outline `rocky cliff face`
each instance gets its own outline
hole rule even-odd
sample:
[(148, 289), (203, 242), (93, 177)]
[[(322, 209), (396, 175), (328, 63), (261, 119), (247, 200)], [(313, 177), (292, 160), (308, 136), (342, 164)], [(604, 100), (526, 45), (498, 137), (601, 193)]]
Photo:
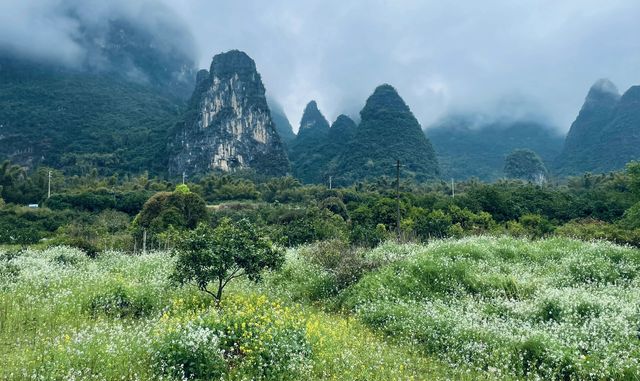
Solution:
[(253, 60), (243, 52), (236, 50), (214, 56), (209, 73), (203, 70), (199, 73), (195, 91), (191, 99), (189, 108), (170, 149), (173, 153), (169, 167), (170, 176), (180, 176), (183, 172), (189, 175), (201, 175), (213, 170), (230, 171), (249, 169), (268, 175), (285, 175), (289, 168), (287, 156), (280, 138), (277, 133), (265, 97), (265, 89)]

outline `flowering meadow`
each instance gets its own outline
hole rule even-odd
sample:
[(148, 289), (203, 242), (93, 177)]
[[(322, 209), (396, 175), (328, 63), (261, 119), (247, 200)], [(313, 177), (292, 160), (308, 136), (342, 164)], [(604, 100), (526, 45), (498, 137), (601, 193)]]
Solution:
[(139, 256), (107, 251), (92, 259), (77, 249), (62, 246), (39, 250), (0, 249), (0, 380), (426, 380), (439, 379), (640, 380), (640, 333), (640, 251), (606, 243), (591, 243), (559, 238), (535, 241), (510, 238), (479, 237), (436, 241), (426, 245), (386, 243), (369, 250), (348, 248), (329, 242), (289, 250), (283, 269), (265, 275), (263, 283), (233, 282), (217, 309), (212, 298), (194, 287), (177, 285), (169, 281), (175, 259), (165, 252), (154, 252)]
[(323, 380), (366, 379), (377, 380), (400, 379), (421, 379), (427, 375), (445, 379), (451, 374), (444, 364), (413, 353), (410, 349), (388, 343), (380, 334), (373, 332), (351, 316), (340, 316), (274, 296), (248, 282), (239, 282), (228, 292), (219, 309), (215, 307), (212, 298), (194, 287), (174, 285), (168, 280), (175, 261), (168, 253), (158, 252), (135, 256), (112, 252), (103, 253), (93, 260), (75, 248), (56, 247), (43, 250), (0, 250), (0, 380)]
[(424, 246), (406, 247), (404, 251), (396, 249), (396, 259), (388, 265), (365, 276), (343, 295), (343, 303), (366, 325), (384, 333), (398, 342), (411, 343), (427, 356), (434, 356), (457, 368), (473, 369), (499, 379), (506, 377), (547, 380), (640, 380), (640, 251), (607, 243), (588, 243), (557, 238), (537, 241), (481, 237), (440, 241)]

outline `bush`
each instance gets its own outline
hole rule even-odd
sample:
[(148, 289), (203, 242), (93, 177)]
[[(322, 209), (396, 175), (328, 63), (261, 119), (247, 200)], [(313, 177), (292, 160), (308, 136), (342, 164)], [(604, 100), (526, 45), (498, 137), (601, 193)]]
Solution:
[(300, 250), (301, 255), (331, 275), (334, 280), (333, 292), (337, 294), (341, 290), (356, 282), (367, 272), (372, 270), (376, 267), (374, 262), (366, 258), (363, 251), (352, 247), (347, 242), (337, 239), (326, 241), (322, 241), (312, 245), (305, 247)]
[(311, 344), (307, 338), (306, 321), (303, 315), (293, 309), (268, 300), (265, 296), (233, 296), (223, 301), (220, 309), (211, 308), (191, 318), (184, 324), (185, 316), (165, 314), (161, 319), (161, 324), (157, 329), (160, 333), (160, 338), (155, 345), (158, 372), (192, 380), (237, 379), (250, 380), (299, 380), (308, 378), (311, 367)]
[(583, 219), (571, 221), (557, 228), (555, 232), (556, 235), (586, 240), (606, 240), (620, 244), (627, 244), (640, 247), (640, 229), (628, 230), (623, 229), (614, 224), (592, 219)]
[(178, 325), (154, 343), (154, 359), (153, 363), (157, 373), (182, 380), (212, 380), (219, 379), (227, 372), (227, 365), (223, 357), (223, 352), (220, 348), (220, 340), (213, 329), (197, 323), (190, 322), (183, 326)]
[(112, 286), (106, 291), (93, 296), (89, 302), (88, 309), (94, 315), (103, 314), (109, 317), (118, 318), (140, 318), (149, 314), (154, 308), (153, 298), (148, 293), (138, 290), (136, 290), (132, 287), (127, 287), (121, 284), (117, 284)]

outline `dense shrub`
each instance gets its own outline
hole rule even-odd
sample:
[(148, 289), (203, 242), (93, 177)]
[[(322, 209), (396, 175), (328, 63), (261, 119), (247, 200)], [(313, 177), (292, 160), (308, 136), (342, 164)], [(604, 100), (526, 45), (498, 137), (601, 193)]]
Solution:
[(640, 246), (640, 229), (626, 230), (614, 224), (592, 219), (573, 220), (572, 221), (559, 227), (555, 230), (555, 234), (557, 235), (585, 240), (606, 240), (621, 244), (627, 244), (635, 246)]
[(175, 379), (186, 380), (211, 380), (220, 379), (227, 371), (227, 365), (223, 357), (223, 352), (220, 346), (220, 340), (216, 332), (210, 328), (196, 322), (190, 322), (183, 325), (177, 325), (171, 328), (158, 340), (154, 344), (154, 365), (156, 372), (162, 375), (167, 375)]
[(87, 307), (90, 312), (95, 315), (102, 314), (114, 318), (139, 318), (147, 315), (154, 309), (154, 299), (143, 289), (137, 289), (131, 286), (127, 286), (120, 284), (116, 284), (109, 287), (106, 291), (97, 294), (91, 298)]
[(211, 309), (183, 324), (178, 323), (184, 318), (179, 315), (172, 317), (170, 313), (164, 315), (158, 328), (163, 333), (154, 345), (156, 356), (156, 367), (159, 372), (188, 379), (203, 380), (218, 379), (223, 376), (232, 379), (277, 380), (301, 380), (311, 371), (311, 345), (307, 338), (306, 325), (302, 315), (289, 308), (268, 300), (264, 296), (251, 298), (235, 297), (223, 302), (221, 309)]

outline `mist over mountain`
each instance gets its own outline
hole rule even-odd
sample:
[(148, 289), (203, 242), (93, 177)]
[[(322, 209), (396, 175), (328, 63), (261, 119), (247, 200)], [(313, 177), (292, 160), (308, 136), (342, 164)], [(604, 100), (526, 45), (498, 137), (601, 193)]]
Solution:
[[(0, 28), (0, 155), (30, 168), (41, 164), (63, 169), (68, 173), (83, 174), (95, 169), (106, 174), (116, 171), (166, 173), (166, 150), (167, 132), (179, 117), (184, 101), (193, 90), (195, 75), (195, 47), (188, 27), (176, 20), (171, 10), (159, 4), (117, 1), (101, 4), (69, 0), (45, 2), (11, 2), (10, 13), (3, 13)], [(30, 20), (32, 34), (26, 37), (20, 33), (22, 26), (9, 19), (10, 15)]]
[[(346, 183), (388, 174), (385, 161), (395, 154), (408, 162), (407, 174), (420, 180), (442, 177), (493, 179), (502, 177), (504, 157), (515, 149), (530, 149), (540, 156), (552, 174), (566, 175), (621, 169), (627, 161), (638, 158), (638, 89), (633, 86), (622, 96), (610, 80), (599, 80), (591, 89), (561, 148), (562, 114), (571, 118), (577, 106), (573, 96), (586, 77), (595, 78), (594, 72), (611, 72), (617, 83), (629, 83), (628, 67), (634, 56), (613, 67), (608, 54), (598, 53), (598, 66), (569, 64), (577, 62), (591, 63), (594, 49), (582, 50), (584, 40), (615, 52), (619, 49), (588, 38), (597, 30), (606, 34), (628, 25), (627, 14), (637, 6), (630, 3), (608, 5), (569, 28), (574, 40), (553, 39), (561, 45), (547, 51), (548, 37), (542, 33), (537, 50), (566, 61), (567, 65), (537, 61), (518, 48), (535, 37), (529, 33), (493, 42), (522, 57), (495, 61), (496, 51), (483, 40), (466, 40), (464, 53), (456, 49), (450, 27), (441, 24), (442, 42), (433, 44), (415, 29), (425, 11), (451, 16), (451, 10), (418, 3), (411, 11), (393, 4), (370, 6), (370, 12), (353, 14), (361, 5), (335, 13), (335, 30), (322, 36), (303, 32), (329, 16), (325, 7), (285, 7), (292, 15), (289, 23), (272, 25), (271, 21), (284, 10), (280, 0), (242, 14), (235, 5), (186, 3), (169, 0), (116, 0), (99, 4), (78, 0), (8, 0), (0, 5), (0, 101), (0, 156), (30, 167), (45, 164), (81, 174), (96, 168), (105, 173), (150, 171), (162, 175), (171, 167), (174, 172), (188, 171), (187, 159), (176, 165), (177, 136), (195, 125), (194, 115), (201, 113), (204, 94), (211, 90), (211, 73), (205, 70), (196, 75), (198, 63), (209, 62), (208, 53), (228, 44), (245, 49), (259, 62), (263, 76), (241, 80), (249, 89), (235, 88), (233, 95), (248, 97), (249, 109), (238, 109), (235, 99), (227, 109), (245, 128), (252, 115), (262, 121), (270, 140), (279, 140), (272, 165), (254, 159), (249, 168), (275, 169), (274, 173), (286, 173), (284, 146), (294, 175), (304, 182), (325, 182), (329, 176)], [(207, 163), (209, 146), (197, 154), (190, 148), (183, 151), (199, 157), (194, 173), (213, 168), (229, 170), (248, 167), (239, 162), (261, 150), (245, 143), (224, 154), (227, 165)], [(337, 37), (351, 35), (354, 19), (380, 37), (376, 44), (354, 49), (351, 40)], [(464, 36), (484, 35), (496, 19), (486, 15), (456, 32)], [(344, 116), (363, 106), (372, 86), (385, 80), (395, 83), (405, 99), (383, 87), (368, 99), (359, 118)], [(386, 24), (370, 29), (385, 19), (402, 21), (409, 29), (395, 30)], [(428, 125), (426, 142), (413, 133), (419, 124)], [(244, 70), (242, 60), (228, 64), (228, 74)], [(200, 18), (222, 13), (228, 16), (213, 24)], [(557, 17), (573, 12), (575, 3), (557, 11)], [(285, 41), (269, 50), (259, 41)], [(618, 22), (605, 32), (601, 28), (614, 16)], [(567, 46), (575, 47), (575, 55), (563, 56)], [(260, 89), (268, 90), (269, 102), (264, 104)], [(221, 131), (206, 144), (225, 139)], [(300, 127), (290, 125), (302, 112)], [(470, 6), (458, 12), (472, 12), (478, 6)], [(589, 33), (578, 27), (589, 21)], [(547, 24), (539, 30), (551, 33)], [(564, 67), (580, 67), (568, 73)], [(627, 46), (625, 52), (640, 51)], [(220, 121), (228, 116), (216, 114)]]
[[(189, 26), (179, 18), (172, 9), (157, 1), (143, 0), (130, 1), (118, 0), (100, 3), (77, 0), (31, 1), (19, 1), (9, 0), (0, 6), (0, 30), (0, 55), (50, 66), (97, 74), (115, 75), (143, 85), (151, 85), (174, 96), (187, 97), (191, 92), (195, 75), (197, 51)], [(29, 23), (16, 23), (15, 18), (29, 19)]]
[(283, 143), (288, 144), (292, 142), (295, 139), (296, 135), (293, 131), (293, 128), (284, 110), (280, 104), (276, 100), (267, 99), (268, 104), (271, 112), (272, 119), (275, 125), (277, 131)]
[(70, 174), (86, 174), (94, 170), (105, 175), (115, 173), (139, 173), (147, 171), (153, 174), (166, 173), (166, 144), (167, 132), (178, 118), (182, 108), (182, 101), (154, 87), (137, 83), (116, 75), (90, 73), (27, 60), (4, 57), (0, 59), (0, 153), (0, 160), (9, 159), (28, 168), (45, 165), (60, 169)]
[(528, 149), (537, 153), (545, 163), (552, 163), (562, 148), (563, 137), (555, 127), (532, 121), (494, 120), (487, 117), (468, 115), (451, 115), (430, 126), (425, 132), (432, 142), (434, 146), (442, 172), (442, 178), (460, 180), (475, 178), (486, 181), (493, 181), (504, 177), (504, 160), (513, 151), (517, 149)]

